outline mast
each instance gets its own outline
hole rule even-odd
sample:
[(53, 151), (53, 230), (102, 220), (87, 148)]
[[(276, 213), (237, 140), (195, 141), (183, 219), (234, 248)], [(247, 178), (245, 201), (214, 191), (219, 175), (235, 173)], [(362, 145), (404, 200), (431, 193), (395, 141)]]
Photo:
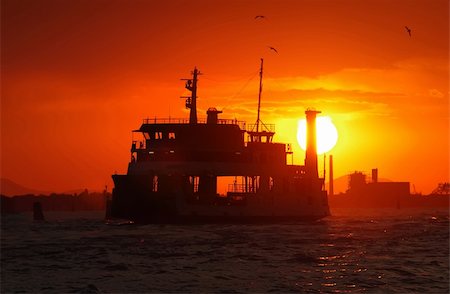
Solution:
[(256, 125), (256, 132), (259, 132), (260, 113), (261, 96), (262, 94), (262, 86), (263, 68), (263, 58), (261, 58), (260, 73), (259, 93), (258, 100), (257, 118)]
[(197, 124), (197, 111), (196, 107), (197, 91), (197, 87), (198, 75), (200, 75), (201, 74), (199, 70), (195, 67), (193, 73), (192, 71), (193, 78), (191, 79), (182, 79), (180, 80), (185, 80), (186, 82), (185, 88), (192, 92), (190, 97), (183, 96), (180, 98), (185, 98), (186, 100), (186, 108), (190, 109), (190, 113), (189, 122), (191, 124)]
[[(262, 93), (262, 88), (263, 66), (263, 58), (261, 58), (260, 73), (259, 71), (260, 77), (259, 89), (258, 102), (257, 116), (256, 125), (256, 130), (254, 130), (254, 126), (251, 131), (247, 131), (247, 132), (250, 136), (250, 141), (253, 142), (264, 142), (268, 143), (272, 142), (273, 137), (275, 133), (274, 133), (273, 129), (272, 129), (263, 123), (260, 118), (261, 99)], [(261, 125), (261, 129), (263, 129), (260, 133), (259, 129), (260, 123)]]

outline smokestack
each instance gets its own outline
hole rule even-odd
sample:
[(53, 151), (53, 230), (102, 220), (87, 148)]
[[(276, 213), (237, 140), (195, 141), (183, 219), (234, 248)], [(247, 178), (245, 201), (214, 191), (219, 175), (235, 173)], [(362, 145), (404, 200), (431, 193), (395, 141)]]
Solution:
[(306, 174), (312, 178), (318, 178), (317, 153), (316, 130), (316, 115), (322, 112), (314, 110), (308, 109), (305, 112), (306, 116), (307, 130), (306, 132), (307, 136), (306, 155), (305, 160), (305, 164)]
[(333, 157), (331, 154), (329, 157), (329, 196), (333, 196), (334, 194), (334, 185), (333, 180), (334, 182), (333, 173)]
[(216, 108), (212, 107), (207, 110), (207, 124), (217, 124), (218, 122), (218, 114), (222, 113), (222, 111), (218, 111)]
[(372, 183), (377, 183), (378, 181), (378, 169), (376, 168), (374, 169), (372, 169)]

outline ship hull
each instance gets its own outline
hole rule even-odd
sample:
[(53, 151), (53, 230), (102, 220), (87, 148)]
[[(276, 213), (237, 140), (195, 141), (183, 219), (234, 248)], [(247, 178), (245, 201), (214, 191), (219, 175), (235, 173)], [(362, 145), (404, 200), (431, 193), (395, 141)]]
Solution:
[(183, 187), (182, 177), (172, 177), (170, 189), (156, 192), (152, 191), (150, 176), (113, 175), (115, 186), (112, 197), (111, 210), (107, 214), (112, 218), (125, 219), (140, 223), (264, 223), (314, 221), (330, 215), (326, 193), (318, 189), (312, 189), (298, 193), (287, 193), (263, 192), (253, 194), (241, 201), (231, 201), (230, 198), (216, 196), (201, 202), (202, 198), (186, 191)]
[[(200, 216), (185, 216), (177, 215), (168, 217), (161, 215), (157, 217), (136, 217), (125, 220), (130, 221), (131, 219), (132, 223), (143, 224), (266, 224), (287, 223), (314, 222), (322, 219), (330, 215), (319, 216), (317, 215), (293, 216), (228, 216), (224, 217), (220, 216), (210, 216), (206, 215)], [(108, 220), (115, 220), (112, 218)], [(124, 220), (122, 217), (120, 220)]]

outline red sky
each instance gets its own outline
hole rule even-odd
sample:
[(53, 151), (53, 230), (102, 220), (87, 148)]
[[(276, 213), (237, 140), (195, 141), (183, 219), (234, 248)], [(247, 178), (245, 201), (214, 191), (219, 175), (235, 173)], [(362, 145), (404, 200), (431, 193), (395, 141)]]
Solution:
[[(188, 117), (183, 101), (178, 97), (186, 94), (181, 79), (188, 76), (195, 65), (203, 72), (199, 84), (199, 110), (201, 117), (210, 105), (224, 110), (222, 117), (236, 118), (252, 123), (256, 118), (259, 58), (264, 57), (265, 61), (262, 121), (277, 124), (276, 140), (294, 144), (295, 162), (302, 164), (305, 156), (296, 143), (297, 120), (303, 117), (306, 107), (314, 107), (332, 118), (339, 132), (338, 144), (331, 152), (335, 161), (335, 177), (357, 170), (367, 171), (378, 166), (382, 178), (411, 182), (418, 192), (428, 193), (440, 182), (449, 181), (449, 6), (447, 0), (388, 0), (208, 1), (80, 0), (50, 1), (1, 0), (1, 176), (36, 189), (62, 191), (85, 187), (100, 190), (107, 184), (111, 187), (110, 174), (126, 172), (131, 140), (130, 131), (139, 127), (143, 117)], [(412, 37), (408, 36), (404, 26), (412, 28)], [(267, 46), (274, 46), (280, 54), (273, 53)], [(255, 19), (255, 15), (266, 15), (265, 19)]]

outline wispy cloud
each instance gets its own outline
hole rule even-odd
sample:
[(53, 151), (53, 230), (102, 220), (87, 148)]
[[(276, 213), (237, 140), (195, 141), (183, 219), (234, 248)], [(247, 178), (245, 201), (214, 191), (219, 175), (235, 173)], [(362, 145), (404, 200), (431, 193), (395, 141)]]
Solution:
[[(269, 77), (264, 79), (263, 98), (262, 104), (263, 108), (262, 112), (273, 117), (291, 116), (303, 111), (308, 107), (313, 107), (337, 114), (347, 114), (347, 117), (359, 118), (363, 116), (389, 116), (393, 117), (410, 112), (424, 104), (429, 111), (448, 107), (448, 69), (443, 66), (445, 60), (435, 59), (412, 59), (399, 62), (388, 68), (349, 68), (315, 77), (298, 76), (290, 77)], [(215, 102), (224, 107), (229, 111), (245, 116), (250, 116), (256, 112), (257, 98), (257, 80), (251, 84), (251, 91), (244, 91), (238, 96), (223, 98), (217, 93), (211, 98), (211, 102)], [(235, 85), (229, 84), (228, 86), (237, 88), (237, 82)]]

